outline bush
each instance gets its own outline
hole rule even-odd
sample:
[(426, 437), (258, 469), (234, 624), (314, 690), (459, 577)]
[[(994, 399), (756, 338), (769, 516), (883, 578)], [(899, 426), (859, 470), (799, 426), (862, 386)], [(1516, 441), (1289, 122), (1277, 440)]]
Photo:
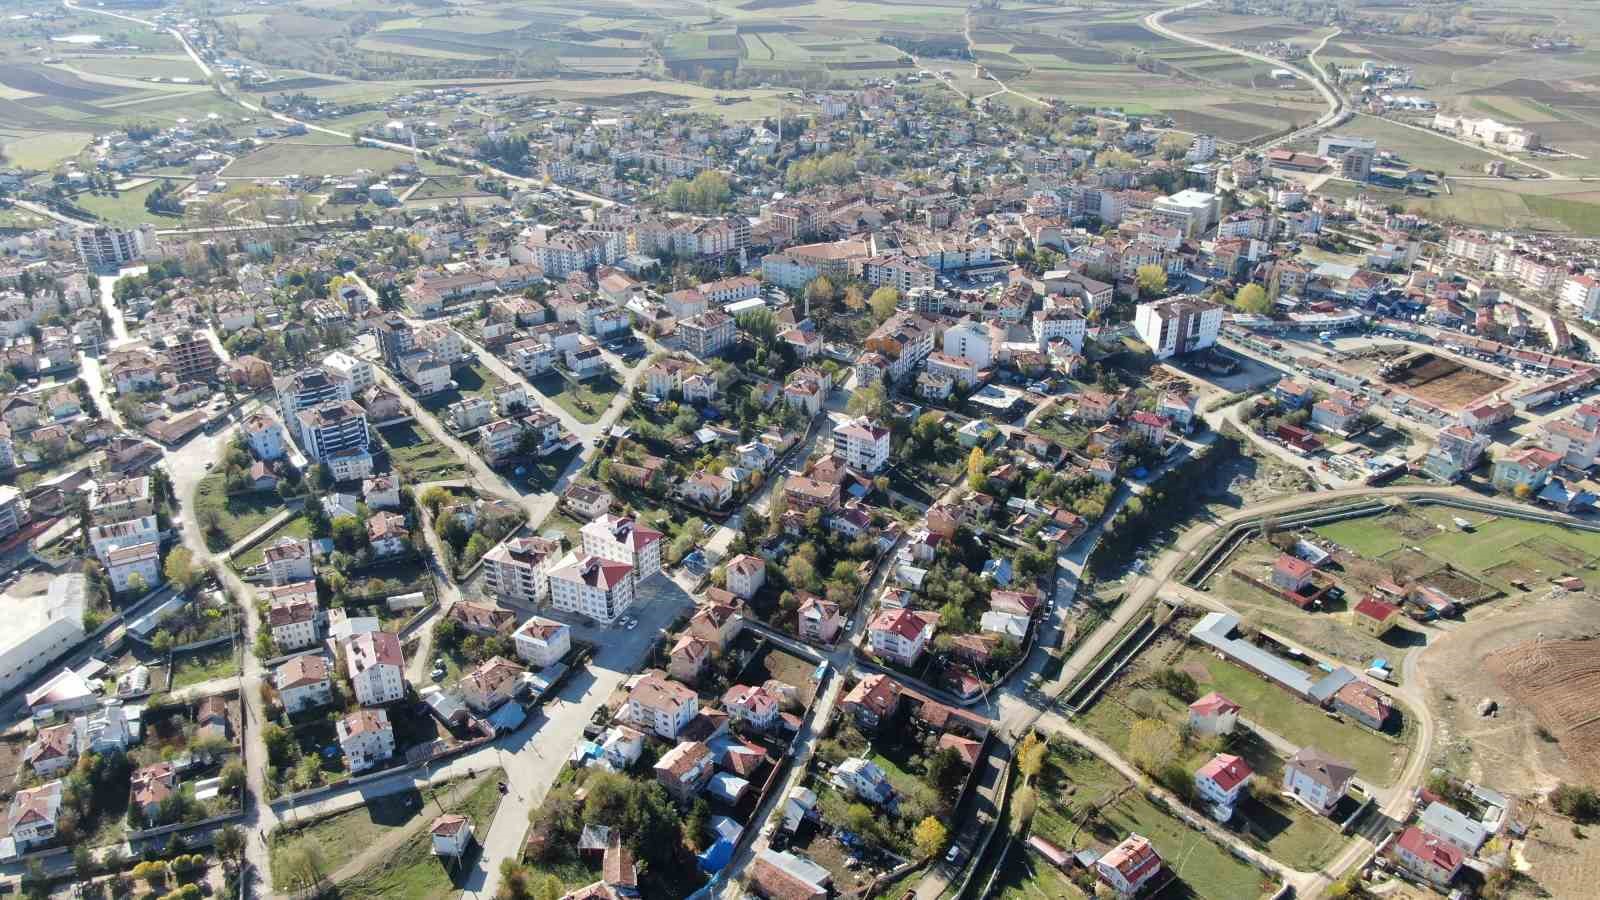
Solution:
[(1559, 813), (1581, 824), (1588, 824), (1600, 819), (1600, 796), (1593, 788), (1563, 784), (1558, 785), (1549, 795), (1550, 804)]

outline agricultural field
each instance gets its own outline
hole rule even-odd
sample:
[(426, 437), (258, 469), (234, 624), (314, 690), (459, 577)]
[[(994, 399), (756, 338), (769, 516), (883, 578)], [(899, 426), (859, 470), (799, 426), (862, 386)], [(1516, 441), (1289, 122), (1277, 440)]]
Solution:
[(1574, 233), (1584, 235), (1600, 235), (1600, 192), (1594, 191), (1591, 184), (1573, 181), (1515, 181), (1499, 179), (1484, 179), (1470, 182), (1451, 178), (1449, 191), (1427, 197), (1329, 178), (1315, 192), (1323, 196), (1340, 199), (1364, 193), (1378, 201), (1392, 204), (1437, 220), (1491, 228), (1516, 228)]
[(266, 177), (290, 175), (350, 175), (363, 168), (381, 174), (413, 160), (410, 154), (371, 146), (313, 146), (288, 143), (270, 143), (261, 148), (236, 159), (222, 170), (221, 175), (232, 177)]
[[(1375, 139), (1380, 152), (1394, 152), (1403, 166), (1437, 170), (1454, 175), (1482, 173), (1484, 165), (1500, 157), (1419, 128), (1377, 117), (1360, 115), (1338, 129), (1339, 134)], [(1508, 171), (1514, 174), (1519, 170), (1515, 164), (1508, 164)], [(1310, 140), (1309, 149), (1315, 151), (1315, 140)]]

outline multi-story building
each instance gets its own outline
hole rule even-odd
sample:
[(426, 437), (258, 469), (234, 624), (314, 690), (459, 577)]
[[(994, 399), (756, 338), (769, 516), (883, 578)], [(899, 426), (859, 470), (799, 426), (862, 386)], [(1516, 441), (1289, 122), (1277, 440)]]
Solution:
[(580, 528), (583, 551), (592, 556), (626, 564), (632, 567), (636, 578), (641, 579), (652, 577), (661, 571), (661, 556), (664, 539), (663, 533), (645, 527), (634, 519), (606, 514), (599, 517)]
[(367, 710), (363, 709), (354, 712), (339, 719), (336, 727), (338, 739), (350, 771), (354, 773), (366, 770), (392, 757), (395, 749), (395, 735), (385, 709)]
[(1219, 218), (1220, 202), (1216, 194), (1191, 189), (1187, 189), (1170, 196), (1156, 198), (1151, 207), (1151, 213), (1156, 217), (1168, 220), (1182, 229), (1185, 236), (1191, 238), (1201, 235)]
[(390, 313), (378, 321), (374, 327), (385, 365), (392, 370), (399, 371), (399, 359), (416, 349), (415, 336), (409, 323), (397, 313)]
[(833, 431), (833, 454), (841, 459), (849, 467), (871, 475), (880, 472), (888, 463), (891, 447), (891, 432), (886, 426), (863, 416), (836, 426)]
[(1162, 862), (1160, 855), (1146, 838), (1136, 833), (1132, 833), (1120, 843), (1098, 859), (1094, 864), (1096, 876), (1120, 895), (1126, 897), (1132, 897), (1161, 872)]
[(273, 585), (283, 585), (308, 581), (313, 578), (313, 557), (311, 545), (309, 540), (286, 536), (264, 549), (264, 562)]
[(94, 483), (89, 495), (89, 509), (92, 520), (96, 522), (118, 522), (133, 518), (152, 516), (155, 510), (155, 500), (151, 491), (151, 480), (147, 475), (125, 479), (107, 480)]
[(561, 661), (571, 649), (571, 629), (565, 624), (539, 616), (533, 616), (521, 625), (513, 634), (517, 655), (531, 666), (540, 669)]
[(365, 453), (368, 447), (369, 433), (365, 411), (351, 399), (328, 402), (300, 411), (297, 416), (300, 430), (301, 446), (311, 461), (322, 462), (343, 452)]
[(679, 322), (676, 331), (681, 337), (684, 348), (697, 357), (703, 358), (720, 353), (733, 343), (737, 325), (733, 318), (725, 313), (713, 311), (704, 313)]
[(92, 271), (103, 270), (113, 270), (142, 259), (158, 250), (159, 245), (155, 227), (147, 223), (132, 229), (120, 229), (107, 226), (86, 226), (78, 228), (73, 235), (74, 244), (85, 267)]
[(283, 458), (286, 453), (285, 438), (282, 426), (276, 419), (265, 413), (255, 413), (245, 420), (242, 429), (251, 452), (259, 459), (266, 461), (273, 461)]
[(1064, 340), (1070, 345), (1075, 353), (1081, 353), (1087, 330), (1087, 319), (1079, 310), (1064, 306), (1056, 306), (1052, 308), (1036, 311), (1032, 315), (1032, 332), (1039, 349), (1044, 351), (1050, 342), (1056, 340)]
[(1393, 855), (1400, 865), (1415, 875), (1441, 888), (1447, 887), (1454, 879), (1464, 864), (1466, 856), (1460, 849), (1437, 837), (1428, 834), (1417, 826), (1411, 826), (1404, 831), (1393, 844)]
[(898, 253), (877, 255), (857, 262), (861, 279), (873, 287), (888, 286), (898, 290), (904, 295), (918, 289), (930, 289), (935, 286), (937, 271), (923, 262)]
[(815, 641), (826, 644), (831, 644), (845, 623), (838, 603), (815, 595), (807, 594), (801, 603), (797, 613), (798, 632), (802, 639)]
[(1345, 136), (1329, 135), (1320, 139), (1317, 155), (1331, 161), (1342, 178), (1358, 181), (1366, 181), (1370, 176), (1377, 150), (1376, 141), (1369, 139)]
[(317, 599), (315, 582), (307, 581), (292, 585), (286, 585), (274, 591), (267, 618), (274, 644), (282, 651), (288, 652), (312, 645), (317, 641), (317, 623), (320, 611), (320, 606)]
[(678, 734), (699, 712), (698, 697), (694, 690), (678, 682), (668, 679), (658, 670), (649, 670), (637, 677), (629, 692), (622, 716), (626, 721), (668, 739), (676, 739)]
[(1561, 301), (1579, 315), (1586, 318), (1600, 318), (1600, 279), (1588, 274), (1570, 275), (1561, 287)]
[(151, 515), (91, 527), (89, 534), (90, 547), (95, 556), (103, 565), (108, 563), (108, 554), (115, 549), (159, 541), (160, 532), (157, 518)]
[(332, 685), (327, 658), (318, 654), (307, 654), (294, 657), (278, 666), (273, 673), (273, 682), (281, 702), (287, 712), (293, 714), (311, 708), (328, 704), (332, 698)]
[(487, 715), (513, 698), (520, 680), (526, 669), (499, 656), (494, 656), (464, 674), (458, 685), (463, 700), (469, 708), (481, 715)]
[(1003, 329), (992, 327), (989, 323), (972, 318), (968, 318), (954, 324), (945, 329), (942, 336), (942, 347), (945, 354), (970, 359), (978, 370), (987, 369), (993, 365), (1003, 338)]
[(343, 351), (336, 351), (323, 358), (322, 367), (348, 383), (352, 396), (360, 394), (375, 384), (375, 376), (371, 363)]
[(1284, 790), (1312, 810), (1325, 816), (1332, 812), (1347, 792), (1355, 776), (1355, 769), (1345, 762), (1314, 748), (1306, 747), (1296, 753), (1284, 767)]
[(939, 321), (919, 313), (901, 311), (890, 317), (868, 336), (864, 353), (876, 353), (887, 362), (882, 374), (892, 381), (899, 381), (919, 365), (933, 352), (940, 333)]
[(725, 567), (726, 579), (726, 590), (744, 600), (751, 600), (765, 583), (765, 562), (762, 558), (748, 554), (741, 554), (728, 562)]
[(506, 600), (531, 605), (545, 602), (549, 597), (549, 573), (560, 555), (560, 543), (542, 537), (512, 537), (485, 553), (483, 566), (486, 591), (491, 595)]
[(1479, 232), (1455, 232), (1450, 234), (1446, 242), (1446, 253), (1453, 258), (1472, 262), (1480, 266), (1489, 266), (1492, 262), (1497, 244), (1487, 236)]
[(625, 238), (619, 234), (560, 229), (538, 229), (511, 248), (510, 255), (517, 263), (537, 265), (549, 279), (563, 279), (574, 272), (587, 270), (599, 265), (608, 265), (625, 255)]
[(878, 614), (869, 625), (869, 643), (873, 652), (903, 665), (914, 665), (932, 640), (939, 615), (931, 612), (901, 608), (887, 610)]
[(107, 573), (115, 590), (119, 592), (126, 591), (135, 586), (134, 575), (148, 589), (162, 584), (160, 565), (159, 543), (153, 542), (116, 547), (108, 551), (106, 559)]
[(591, 555), (581, 551), (567, 554), (549, 573), (551, 604), (555, 609), (582, 614), (605, 624), (613, 623), (634, 601), (635, 584), (634, 569), (629, 564)]
[(196, 382), (205, 383), (217, 380), (217, 374), (221, 361), (213, 346), (211, 337), (203, 330), (186, 330), (178, 333), (165, 335), (154, 346), (164, 359), (179, 382)]
[(1194, 782), (1197, 795), (1215, 808), (1215, 817), (1224, 822), (1231, 817), (1231, 812), (1253, 775), (1251, 767), (1240, 757), (1228, 754), (1217, 754), (1194, 774)]
[(358, 702), (364, 706), (375, 706), (403, 699), (405, 693), (404, 664), (403, 652), (398, 637), (391, 632), (375, 631), (352, 635), (344, 643), (345, 662), (354, 694)]
[(328, 403), (353, 399), (352, 383), (348, 378), (324, 366), (308, 366), (288, 375), (275, 378), (273, 382), (280, 416), (284, 422), (293, 425), (298, 422), (299, 412)]
[(1139, 338), (1150, 348), (1157, 359), (1165, 359), (1205, 349), (1214, 345), (1220, 331), (1223, 309), (1220, 305), (1192, 297), (1177, 297), (1138, 305), (1134, 325)]

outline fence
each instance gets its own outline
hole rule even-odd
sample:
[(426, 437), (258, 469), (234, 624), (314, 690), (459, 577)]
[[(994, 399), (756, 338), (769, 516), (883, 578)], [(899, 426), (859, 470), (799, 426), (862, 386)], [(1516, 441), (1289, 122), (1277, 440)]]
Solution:
[(243, 808), (195, 822), (177, 823), (140, 830), (131, 830), (127, 832), (126, 837), (129, 842), (147, 839), (177, 832), (208, 827), (244, 817)]

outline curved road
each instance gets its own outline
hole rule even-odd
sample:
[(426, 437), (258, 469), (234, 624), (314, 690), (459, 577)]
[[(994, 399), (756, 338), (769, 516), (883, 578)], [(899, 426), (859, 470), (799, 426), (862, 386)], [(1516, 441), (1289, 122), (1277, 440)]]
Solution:
[[(1162, 20), (1169, 15), (1209, 4), (1212, 0), (1197, 0), (1186, 4), (1153, 13), (1142, 20), (1145, 27), (1158, 35), (1174, 40), (1240, 56), (1250, 60), (1285, 69), (1311, 84), (1328, 104), (1328, 111), (1314, 123), (1284, 135), (1271, 139), (1260, 145), (1260, 149), (1266, 149), (1339, 124), (1346, 114), (1344, 100), (1314, 71), (1309, 73), (1295, 64), (1259, 53), (1184, 34), (1163, 25)], [(1321, 50), (1333, 33), (1329, 33), (1311, 55)]]

